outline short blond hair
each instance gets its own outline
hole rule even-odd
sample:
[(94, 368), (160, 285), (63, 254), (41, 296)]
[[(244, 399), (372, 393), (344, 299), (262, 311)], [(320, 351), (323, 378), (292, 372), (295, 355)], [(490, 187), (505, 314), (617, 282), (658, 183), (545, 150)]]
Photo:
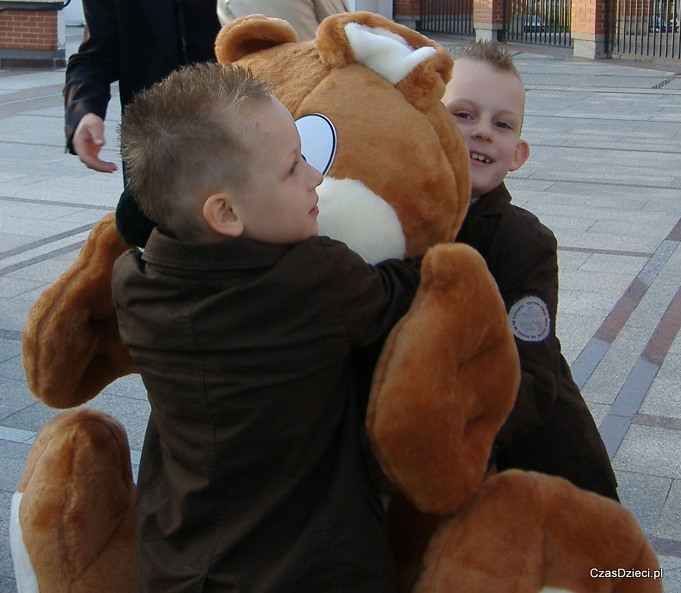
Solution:
[(247, 179), (249, 154), (244, 140), (248, 109), (272, 99), (271, 87), (248, 71), (236, 66), (203, 63), (184, 67), (172, 73), (164, 80), (138, 94), (125, 110), (120, 127), (120, 145), (126, 180), (141, 210), (163, 231), (178, 238), (193, 237), (203, 229), (198, 213), (203, 198), (226, 188), (239, 188)]
[(482, 40), (477, 41), (470, 41), (456, 47), (452, 52), (454, 59), (466, 59), (483, 62), (489, 64), (502, 71), (508, 72), (514, 75), (522, 82), (522, 79), (514, 63), (512, 53), (496, 41)]
[(476, 41), (468, 41), (457, 47), (452, 51), (455, 63), (457, 59), (465, 59), (489, 64), (493, 68), (501, 72), (505, 72), (515, 77), (520, 83), (523, 96), (523, 101), (521, 114), (521, 131), (524, 121), (525, 99), (525, 90), (522, 78), (514, 63), (512, 53), (496, 41), (482, 40)]

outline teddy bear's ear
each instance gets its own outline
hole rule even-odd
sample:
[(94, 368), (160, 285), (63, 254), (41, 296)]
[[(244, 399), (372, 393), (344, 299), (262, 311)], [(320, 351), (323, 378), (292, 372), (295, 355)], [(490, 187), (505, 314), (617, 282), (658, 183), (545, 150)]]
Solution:
[(444, 48), (416, 32), (374, 13), (360, 12), (342, 13), (328, 17), (318, 27), (316, 38), (320, 59), (328, 68), (340, 68), (353, 63), (360, 63), (392, 83), (416, 108), (423, 109), (428, 105), (441, 100), (452, 70), (453, 60)]
[(298, 41), (298, 37), (292, 26), (286, 20), (275, 18), (269, 18), (260, 14), (254, 14), (238, 18), (223, 26), (216, 39), (215, 51), (218, 62), (222, 64), (234, 62), (247, 55), (286, 43)]

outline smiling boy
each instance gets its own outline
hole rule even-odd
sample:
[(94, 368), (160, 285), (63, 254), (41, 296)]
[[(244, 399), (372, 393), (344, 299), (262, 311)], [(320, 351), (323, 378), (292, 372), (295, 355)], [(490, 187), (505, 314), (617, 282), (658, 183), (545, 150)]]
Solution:
[(143, 212), (157, 223), (145, 247), (122, 255), (114, 266), (113, 291), (121, 335), (147, 388), (151, 411), (139, 469), (137, 508), (137, 592), (244, 591), (394, 593), (394, 572), (379, 499), (371, 485), (363, 452), (351, 352), (384, 336), (407, 309), (418, 284), (418, 269), (397, 259), (370, 267), (343, 244), (318, 235), (316, 189), (323, 177), (304, 160), (293, 118), (265, 84), (237, 67), (206, 64), (184, 68), (138, 96), (128, 108), (121, 123), (121, 147), (129, 183)]
[(617, 500), (616, 480), (605, 448), (594, 421), (572, 377), (555, 332), (558, 297), (557, 242), (552, 232), (531, 213), (514, 205), (504, 183), (507, 174), (520, 168), (529, 156), (529, 145), (521, 136), (524, 115), (525, 91), (511, 55), (494, 42), (479, 42), (457, 47), (452, 78), (448, 84), (443, 101), (462, 132), (470, 153), (472, 201), (456, 240), (470, 245), (481, 253), (497, 283), (507, 309), (521, 364), (521, 379), (515, 405), (496, 439), (494, 461), (498, 470), (517, 468), (561, 476), (581, 487)]
[[(502, 184), (508, 172), (518, 170), (529, 157), (529, 144), (520, 137), (524, 115), (525, 93), (522, 83), (509, 55), (501, 53), (496, 56), (492, 51), (496, 47), (480, 42), (467, 55), (462, 48), (456, 61), (452, 81), (447, 85), (444, 101), (463, 135), (470, 152), (472, 195), (474, 200), (492, 191)], [(481, 58), (467, 57), (475, 53)]]

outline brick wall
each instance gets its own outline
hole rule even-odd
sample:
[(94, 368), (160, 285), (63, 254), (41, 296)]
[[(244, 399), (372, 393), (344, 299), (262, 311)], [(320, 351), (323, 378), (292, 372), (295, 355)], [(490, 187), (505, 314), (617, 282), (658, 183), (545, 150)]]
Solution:
[(606, 29), (605, 16), (605, 3), (601, 0), (592, 0), (588, 2), (584, 0), (573, 0), (571, 11), (572, 31), (579, 32), (597, 34), (605, 33)]
[(0, 13), (0, 47), (6, 49), (37, 50), (52, 50), (57, 49), (58, 36), (57, 32), (58, 14), (53, 12), (17, 11), (8, 10)]
[(62, 3), (48, 0), (33, 2), (29, 4), (23, 3), (24, 10), (13, 10), (18, 6), (22, 6), (22, 2), (15, 0), (11, 2), (0, 0), (0, 34), (0, 67), (60, 67), (65, 65), (65, 25), (62, 11), (54, 9), (62, 7)]
[(420, 14), (420, 0), (393, 0), (393, 14), (396, 16), (410, 16), (414, 17)]
[(474, 0), (473, 4), (474, 16), (474, 22), (478, 23), (499, 24), (503, 23), (503, 12), (504, 6), (502, 0)]

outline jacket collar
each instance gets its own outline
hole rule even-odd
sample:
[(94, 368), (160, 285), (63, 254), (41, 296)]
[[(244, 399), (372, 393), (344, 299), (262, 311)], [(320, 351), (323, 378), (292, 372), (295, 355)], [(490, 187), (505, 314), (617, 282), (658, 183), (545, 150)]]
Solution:
[(511, 201), (511, 197), (503, 182), (499, 186), (479, 198), (471, 204), (457, 235), (455, 240), (458, 242), (463, 242), (477, 249), (481, 247), (487, 224), (486, 219), (503, 213)]
[(276, 245), (245, 238), (237, 238), (209, 244), (179, 241), (164, 234), (156, 228), (152, 231), (141, 258), (150, 265), (174, 270), (172, 274), (192, 276), (198, 273), (217, 272), (221, 273), (256, 268), (271, 267), (285, 255), (293, 249), (296, 245)]
[(485, 216), (497, 214), (503, 211), (511, 201), (511, 196), (503, 182), (499, 186), (479, 198), (469, 209), (467, 216)]

